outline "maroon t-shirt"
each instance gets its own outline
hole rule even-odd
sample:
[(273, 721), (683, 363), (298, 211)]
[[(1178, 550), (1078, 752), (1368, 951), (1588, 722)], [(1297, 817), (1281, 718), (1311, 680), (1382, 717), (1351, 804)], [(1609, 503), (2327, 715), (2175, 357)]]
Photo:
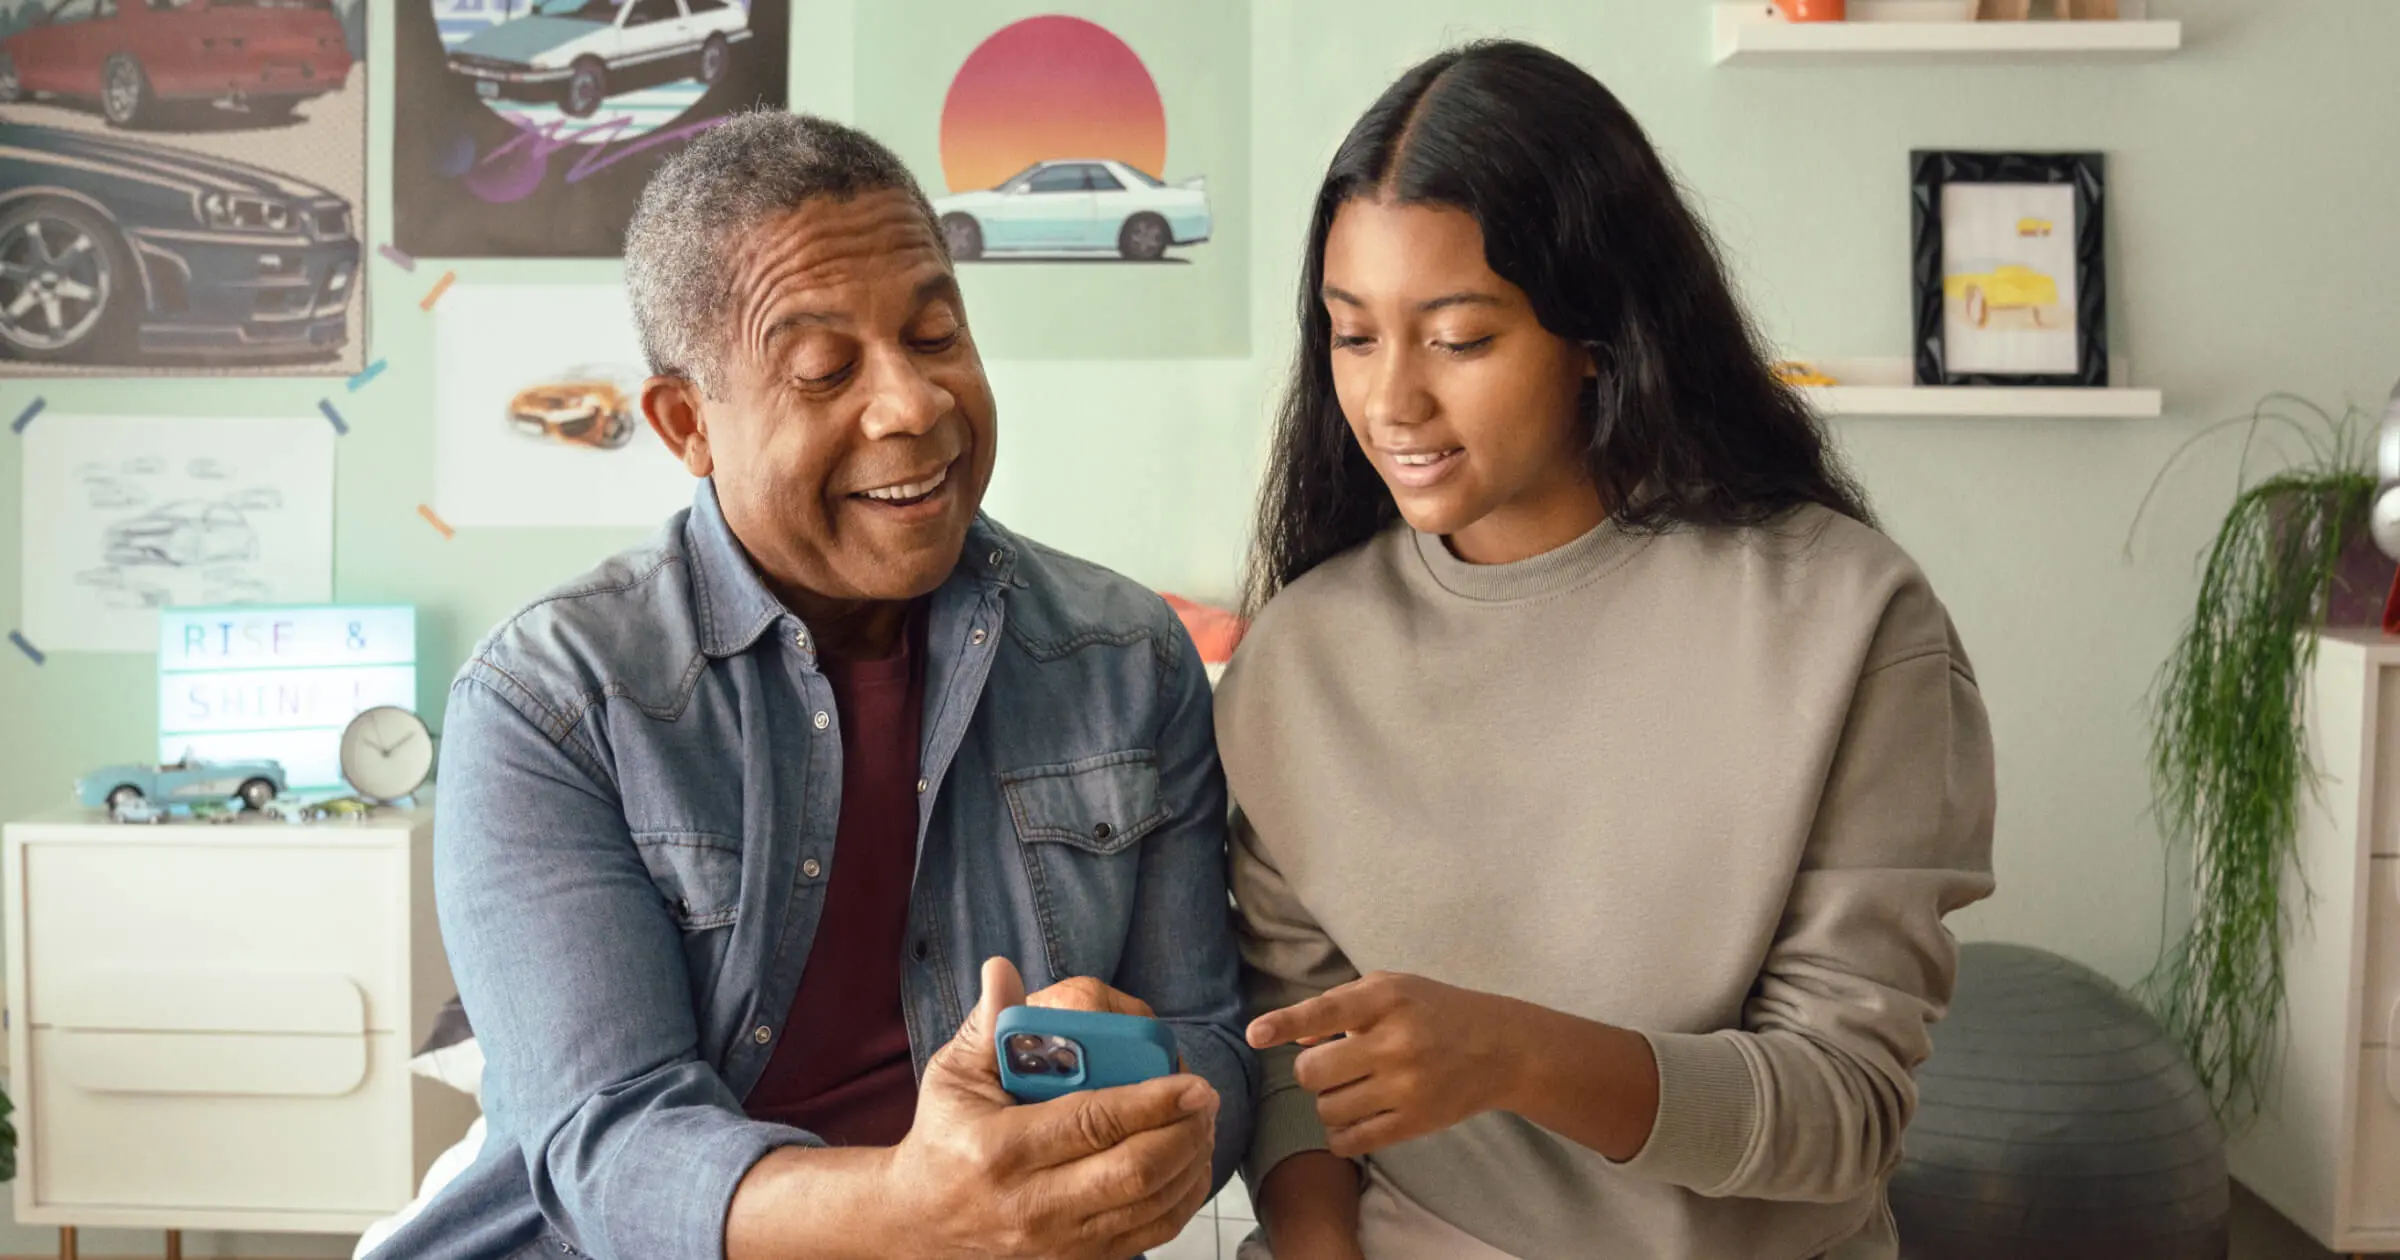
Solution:
[(897, 1144), (912, 1125), (917, 1090), (901, 995), (901, 968), (915, 858), (925, 649), (921, 610), (902, 637), (899, 654), (880, 661), (820, 661), (834, 694), (841, 732), (843, 770), (836, 847), (821, 915), (781, 1041), (744, 1105), (751, 1118), (788, 1124), (816, 1134), (835, 1146), (885, 1146)]

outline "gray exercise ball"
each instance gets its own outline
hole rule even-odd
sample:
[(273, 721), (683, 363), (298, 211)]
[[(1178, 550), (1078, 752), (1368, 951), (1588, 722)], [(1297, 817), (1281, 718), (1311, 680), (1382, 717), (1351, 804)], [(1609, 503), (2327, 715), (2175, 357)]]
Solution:
[(2229, 1184), (2222, 1136), (2199, 1080), (2177, 1045), (2152, 1017), (2103, 976), (2061, 957), (2019, 945), (1980, 943), (1963, 946), (1953, 1006), (1932, 1032), (1932, 1057), (1919, 1069), (1920, 1105), (1889, 1191), (1904, 1260), (2220, 1260), (2228, 1254)]

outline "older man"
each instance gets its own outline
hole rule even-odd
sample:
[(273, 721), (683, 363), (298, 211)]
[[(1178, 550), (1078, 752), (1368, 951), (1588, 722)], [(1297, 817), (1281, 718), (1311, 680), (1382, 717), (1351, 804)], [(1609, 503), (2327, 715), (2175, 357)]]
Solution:
[[(642, 402), (652, 427), (700, 481), (694, 503), (653, 539), (528, 607), (480, 644), (450, 693), (435, 874), (445, 942), (485, 1054), (489, 1139), (477, 1164), (381, 1249), (394, 1259), (586, 1255), (618, 1260), (947, 1255), (1128, 1256), (1170, 1239), (1229, 1174), (1246, 1138), (1254, 1066), (1243, 1046), (1222, 857), (1225, 799), (1201, 662), (1168, 606), (1130, 581), (1018, 538), (977, 512), (995, 461), (995, 410), (952, 269), (926, 200), (893, 154), (860, 132), (814, 118), (755, 112), (709, 132), (660, 169), (627, 238), (627, 278), (652, 372)], [(1019, 966), (1038, 1004), (1153, 1012), (1175, 1032), (1187, 1074), (1042, 1104), (1016, 1106), (998, 1089), (991, 1020), (1022, 995)]]

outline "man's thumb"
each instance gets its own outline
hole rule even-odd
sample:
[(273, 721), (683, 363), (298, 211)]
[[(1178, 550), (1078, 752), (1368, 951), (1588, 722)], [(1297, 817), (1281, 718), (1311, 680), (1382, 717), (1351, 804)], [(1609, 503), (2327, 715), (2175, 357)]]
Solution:
[(1024, 1004), (1026, 996), (1021, 975), (1009, 958), (996, 956), (985, 959), (981, 971), (981, 996), (976, 1007), (960, 1030), (960, 1040), (985, 1056), (992, 1054), (993, 1034), (1000, 1013), (1006, 1008)]

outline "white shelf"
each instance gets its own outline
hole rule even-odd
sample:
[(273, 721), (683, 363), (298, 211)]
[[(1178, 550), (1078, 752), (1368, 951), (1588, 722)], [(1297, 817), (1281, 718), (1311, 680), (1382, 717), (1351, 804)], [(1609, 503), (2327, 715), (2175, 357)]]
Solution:
[(2127, 17), (2111, 21), (1860, 21), (1795, 23), (1786, 21), (1768, 0), (1714, 5), (1714, 62), (1719, 65), (1853, 65), (1869, 63), (2038, 63), (2093, 60), (2134, 60), (2165, 56), (2182, 47), (2182, 22), (2172, 20), (2140, 20), (2141, 5), (2120, 5)]
[[(2034, 388), (1914, 385), (1910, 361), (1897, 359), (1813, 360), (1840, 385), (1801, 388), (1801, 392), (1823, 416), (2146, 418), (2163, 414), (2163, 393), (2157, 389), (2122, 387), (2092, 388)], [(2112, 364), (2112, 379), (2125, 379), (2126, 372), (2122, 363)]]

